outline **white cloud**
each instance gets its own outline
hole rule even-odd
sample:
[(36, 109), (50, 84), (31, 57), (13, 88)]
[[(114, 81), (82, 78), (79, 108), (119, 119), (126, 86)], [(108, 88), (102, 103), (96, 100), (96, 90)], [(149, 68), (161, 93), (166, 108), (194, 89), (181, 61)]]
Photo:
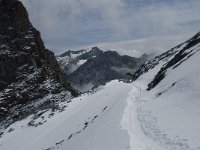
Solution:
[(192, 36), (193, 36), (192, 33), (190, 35), (186, 34), (177, 35), (167, 36), (157, 36), (148, 38), (144, 38), (135, 40), (121, 41), (117, 42), (99, 43), (94, 44), (86, 46), (78, 47), (74, 48), (77, 49), (89, 49), (92, 47), (96, 46), (103, 50), (112, 50), (116, 51), (122, 55), (128, 55), (136, 57), (140, 57), (141, 55), (145, 53), (149, 54), (153, 52), (154, 53), (160, 54), (164, 51), (166, 51), (187, 40)]
[[(146, 0), (68, 0), (21, 0), (25, 5), (29, 12), (31, 20), (36, 27), (40, 30), (47, 46), (57, 49), (64, 47), (68, 48), (71, 47), (77, 47), (83, 45), (95, 45), (95, 43), (100, 43), (105, 42), (110, 43), (116, 41), (134, 41), (138, 39), (161, 37), (168, 37), (168, 42), (172, 36), (174, 41), (179, 41), (179, 35), (183, 35), (187, 36), (200, 30), (200, 19), (199, 15), (200, 5), (200, 0), (173, 0), (165, 1), (153, 0), (147, 4)], [(153, 45), (153, 47), (160, 47), (162, 41), (159, 38), (155, 41), (150, 39), (149, 43), (143, 45)], [(128, 46), (124, 44), (121, 44), (125, 48)]]
[[(73, 35), (81, 30), (88, 30), (98, 28), (107, 28), (109, 27), (115, 29), (121, 25), (116, 23), (119, 19), (121, 14), (120, 12), (123, 6), (122, 0), (100, 0), (102, 1), (96, 0), (55, 0), (57, 1), (51, 0), (22, 0), (29, 12), (31, 20), (32, 20), (34, 25), (38, 27), (47, 38), (69, 37)], [(99, 15), (99, 20), (93, 21), (90, 15)]]

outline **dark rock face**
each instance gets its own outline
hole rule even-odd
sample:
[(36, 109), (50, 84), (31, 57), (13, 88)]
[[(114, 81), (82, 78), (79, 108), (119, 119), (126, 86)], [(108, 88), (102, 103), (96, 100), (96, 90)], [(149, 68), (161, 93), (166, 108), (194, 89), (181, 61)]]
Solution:
[[(117, 52), (113, 51), (105, 51), (105, 52), (101, 50), (97, 47), (93, 47), (91, 50), (83, 53), (79, 53), (76, 58), (72, 59), (74, 61), (68, 61), (68, 63), (63, 67), (62, 67), (64, 71), (67, 75), (69, 82), (75, 87), (81, 91), (85, 91), (88, 90), (94, 86), (100, 84), (102, 84), (115, 79), (128, 79), (127, 72), (133, 72), (137, 70), (141, 64), (145, 62), (148, 58), (148, 56), (144, 55), (140, 58), (136, 58), (128, 56), (120, 56)], [(74, 64), (81, 60), (87, 61), (83, 64), (82, 64), (72, 72), (69, 71), (71, 67)], [(64, 57), (67, 55), (61, 55)], [(69, 52), (72, 53), (72, 51)]]
[(70, 91), (68, 95), (72, 94), (73, 96), (77, 96), (77, 92), (71, 88), (67, 81), (66, 76), (62, 71), (59, 66), (54, 56), (53, 52), (46, 49), (40, 36), (40, 34), (32, 25), (29, 20), (27, 12), (22, 3), (17, 0), (2, 0), (0, 3), (0, 120), (4, 119), (9, 116), (17, 117), (17, 115), (13, 114), (14, 109), (22, 113), (22, 107), (24, 107), (29, 103), (45, 97), (48, 93), (56, 94), (66, 90)]
[[(27, 31), (31, 25), (28, 18), (28, 14), (24, 7), (23, 7), (22, 3), (17, 0), (3, 0), (1, 1), (0, 10), (0, 14), (1, 28), (0, 30), (1, 32), (4, 31), (3, 28), (5, 29), (6, 27), (13, 26), (15, 27), (15, 30), (22, 31), (20, 32)], [(5, 33), (7, 33), (6, 30)]]
[(184, 47), (175, 55), (173, 59), (172, 59), (167, 63), (166, 64), (166, 65), (161, 68), (161, 69), (155, 77), (153, 81), (150, 84), (149, 82), (148, 89), (146, 90), (150, 90), (153, 89), (163, 78), (164, 80), (165, 74), (169, 68), (172, 68), (173, 69), (177, 67), (183, 62), (185, 61), (197, 52), (192, 49), (189, 48), (191, 48), (197, 44), (200, 43), (200, 35), (199, 33), (197, 34), (193, 37), (184, 43), (186, 44), (185, 47)]

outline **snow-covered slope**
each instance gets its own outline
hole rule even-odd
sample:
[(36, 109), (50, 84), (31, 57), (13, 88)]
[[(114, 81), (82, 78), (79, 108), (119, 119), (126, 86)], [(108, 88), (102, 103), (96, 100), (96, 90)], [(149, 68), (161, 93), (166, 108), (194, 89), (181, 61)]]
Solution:
[[(200, 136), (198, 132), (200, 129), (200, 121), (199, 117), (200, 113), (200, 103), (199, 98), (200, 94), (199, 90), (200, 84), (200, 66), (198, 62), (200, 58), (200, 35), (199, 33), (192, 37), (191, 39), (148, 62), (144, 65), (138, 71), (135, 76), (140, 75), (138, 79), (133, 84), (139, 83), (141, 86), (139, 94), (137, 94), (137, 90), (133, 89), (132, 94), (132, 98), (128, 98), (128, 104), (125, 110), (125, 121), (129, 123), (124, 125), (124, 127), (128, 132), (131, 138), (130, 146), (134, 149), (139, 143), (142, 149), (159, 149), (182, 150), (196, 150), (200, 149)], [(142, 134), (138, 134), (134, 130), (134, 121), (139, 123), (140, 127), (138, 130), (142, 130)], [(135, 116), (136, 120), (133, 119)]]
[[(181, 49), (167, 61), (162, 61), (158, 63), (164, 63), (164, 65), (160, 68), (158, 64), (153, 70), (157, 68), (156, 75), (148, 86), (149, 91), (144, 92), (140, 98), (140, 101), (144, 103), (138, 108), (138, 118), (141, 123), (141, 127), (146, 135), (162, 145), (171, 149), (183, 149), (181, 150), (199, 149), (200, 147), (199, 140), (200, 142), (200, 136), (197, 131), (200, 131), (200, 117), (199, 119), (200, 111), (200, 101), (199, 99), (200, 93), (198, 89), (200, 88), (200, 66), (198, 62), (200, 58), (200, 42), (199, 38), (200, 34), (199, 33), (188, 41), (183, 44)], [(138, 80), (145, 81), (147, 77), (153, 71), (149, 69), (149, 72), (140, 76)]]
[(28, 117), (9, 126), (4, 130), (0, 140), (0, 149), (5, 150), (11, 150), (15, 149), (24, 150), (82, 150), (175, 150), (200, 150), (200, 118), (199, 120), (200, 112), (200, 90), (200, 65), (198, 62), (200, 58), (200, 35), (198, 32), (193, 38), (157, 57), (147, 62), (138, 70), (134, 76), (136, 80), (132, 83), (125, 83), (115, 80), (108, 83), (106, 85), (95, 88), (89, 92), (82, 95), (67, 102), (58, 102), (60, 109), (45, 109), (40, 111), (35, 114)]
[[(14, 149), (27, 150), (25, 149), (36, 150), (64, 150), (68, 149), (73, 150), (125, 150), (129, 149), (134, 150), (198, 150), (200, 146), (200, 135), (198, 132), (200, 128), (199, 110), (200, 104), (199, 98), (200, 94), (198, 90), (200, 87), (200, 65), (197, 63), (200, 57), (199, 48), (199, 43), (194, 44), (186, 49), (191, 44), (191, 40), (173, 49), (174, 53), (171, 53), (171, 50), (165, 53), (166, 58), (159, 56), (145, 64), (142, 68), (146, 68), (134, 82), (129, 84), (115, 80), (88, 93), (74, 99), (69, 103), (64, 102), (59, 104), (66, 109), (61, 112), (56, 111), (38, 112), (38, 117), (31, 116), (8, 127), (0, 140), (0, 149), (7, 150)], [(184, 58), (180, 59), (173, 65), (165, 70), (165, 76), (152, 88), (148, 89), (149, 83), (152, 83), (161, 70), (167, 66), (178, 55), (183, 54), (183, 51), (188, 53)], [(149, 67), (151, 63), (154, 67)], [(200, 38), (194, 38), (197, 40)]]
[[(78, 98), (73, 99), (72, 103), (63, 103), (59, 105), (66, 105), (65, 111), (61, 112), (55, 112), (56, 114), (51, 118), (52, 111), (49, 111), (43, 114), (37, 119), (34, 120), (33, 116), (31, 116), (10, 126), (0, 140), (0, 149), (5, 150), (11, 150), (15, 149), (24, 150), (49, 150), (60, 149), (64, 150), (68, 149), (72, 150), (105, 149), (112, 149), (119, 150), (126, 149), (129, 144), (129, 138), (126, 132), (122, 130), (120, 124), (126, 102), (126, 98), (130, 89), (132, 85), (116, 81), (112, 81), (104, 86), (98, 88), (98, 92), (94, 93), (85, 94)], [(33, 123), (36, 126), (32, 126)]]
[(91, 50), (86, 50), (72, 51), (70, 50), (56, 57), (57, 60), (59, 64), (62, 69), (63, 70), (64, 70), (67, 75), (73, 72), (77, 69), (88, 60), (86, 59), (79, 59), (79, 55), (80, 56), (84, 54), (89, 52)]

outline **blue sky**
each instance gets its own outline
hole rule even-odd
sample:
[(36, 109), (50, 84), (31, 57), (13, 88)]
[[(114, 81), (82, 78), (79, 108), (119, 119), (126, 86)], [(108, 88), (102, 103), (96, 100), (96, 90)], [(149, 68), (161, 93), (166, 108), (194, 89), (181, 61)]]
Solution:
[[(100, 46), (104, 45), (103, 48), (108, 48), (124, 50), (136, 50), (147, 51), (159, 47), (162, 49), (167, 49), (184, 40), (191, 36), (200, 30), (200, 15), (199, 17), (200, 4), (200, 0), (21, 0), (28, 9), (30, 18), (34, 26), (40, 31), (45, 42), (46, 47), (51, 49), (56, 53), (60, 53), (65, 50), (72, 49), (76, 49), (89, 46)], [(140, 45), (135, 44), (139, 40), (144, 42), (139, 42)], [(129, 46), (125, 45), (126, 42), (129, 41)], [(151, 43), (152, 38), (154, 42)]]

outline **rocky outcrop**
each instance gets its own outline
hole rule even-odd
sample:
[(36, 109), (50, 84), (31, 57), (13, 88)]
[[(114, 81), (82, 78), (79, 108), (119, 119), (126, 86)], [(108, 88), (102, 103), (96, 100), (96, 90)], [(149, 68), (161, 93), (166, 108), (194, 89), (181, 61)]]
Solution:
[(152, 89), (164, 79), (166, 75), (167, 70), (171, 68), (172, 69), (174, 69), (193, 55), (200, 49), (196, 50), (195, 49), (194, 47), (197, 45), (197, 47), (199, 47), (200, 39), (200, 33), (197, 33), (196, 35), (184, 43), (184, 47), (180, 50), (179, 51), (173, 58), (162, 67), (155, 77), (152, 82), (148, 84), (148, 89), (146, 90), (150, 90)]
[(133, 76), (135, 81), (139, 76), (140, 76), (145, 73), (152, 69), (158, 65), (162, 63), (164, 64), (160, 69), (154, 78), (148, 85), (147, 91), (153, 89), (157, 85), (165, 78), (166, 74), (169, 69), (174, 69), (176, 68), (185, 61), (197, 52), (200, 49), (196, 49), (196, 47), (198, 48), (200, 44), (200, 32), (197, 33), (197, 34), (188, 40), (181, 44), (154, 58), (150, 60), (144, 64), (137, 70)]
[[(1, 0), (0, 3), (0, 120), (4, 119), (8, 117), (20, 117), (20, 113), (25, 113), (23, 108), (28, 104), (43, 99), (46, 95), (51, 94), (58, 94), (64, 91), (70, 91), (65, 93), (68, 95), (76, 96), (77, 92), (68, 84), (66, 76), (62, 71), (59, 66), (54, 56), (54, 53), (46, 49), (40, 36), (40, 34), (32, 25), (29, 20), (27, 11), (26, 10), (21, 2), (17, 0)], [(31, 108), (26, 110), (29, 111), (36, 108)], [(14, 113), (13, 114), (14, 110), (19, 113)]]

